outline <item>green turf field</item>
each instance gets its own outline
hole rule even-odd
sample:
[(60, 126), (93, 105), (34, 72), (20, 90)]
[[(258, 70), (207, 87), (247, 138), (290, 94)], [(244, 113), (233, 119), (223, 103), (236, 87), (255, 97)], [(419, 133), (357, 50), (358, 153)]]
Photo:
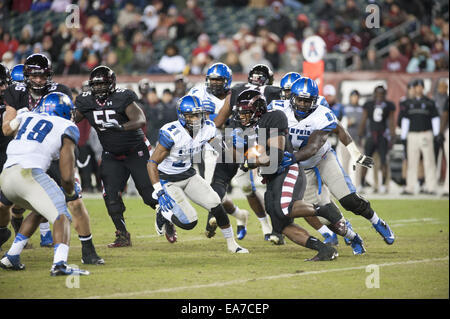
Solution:
[[(136, 198), (125, 199), (127, 210), (125, 214), (128, 228), (132, 236), (133, 247), (110, 249), (105, 246), (114, 239), (114, 227), (106, 211), (103, 201), (99, 199), (85, 199), (91, 218), (91, 224), (97, 251), (105, 260), (105, 266), (82, 266), (91, 272), (90, 276), (70, 279), (69, 284), (80, 288), (66, 288), (66, 278), (49, 276), (53, 253), (52, 249), (39, 247), (39, 236), (35, 236), (30, 240), (35, 248), (23, 252), (22, 261), (26, 266), (26, 271), (18, 272), (0, 270), (0, 298), (250, 298), (449, 298), (449, 200), (373, 200), (372, 205), (381, 217), (388, 222), (397, 236), (394, 245), (388, 246), (365, 219), (346, 213), (354, 228), (364, 239), (367, 252), (364, 256), (353, 256), (351, 249), (340, 240), (338, 260), (330, 262), (304, 262), (306, 258), (311, 257), (316, 253), (287, 241), (285, 246), (276, 246), (264, 241), (256, 215), (250, 215), (248, 235), (240, 244), (251, 251), (248, 255), (235, 255), (228, 252), (222, 235), (219, 230), (214, 239), (207, 239), (203, 233), (206, 216), (205, 210), (199, 209), (199, 222), (195, 229), (190, 231), (178, 230), (178, 243), (169, 244), (164, 237), (157, 237), (154, 228), (154, 212)], [(69, 263), (81, 266), (81, 245), (73, 229)], [(378, 282), (373, 279), (377, 272), (366, 272), (367, 265), (378, 265), (379, 288), (367, 288), (366, 281), (373, 286)], [(315, 236), (321, 237), (301, 220), (297, 221)], [(248, 209), (247, 202), (238, 199), (237, 204)], [(11, 239), (2, 248), (9, 249)], [(235, 220), (231, 217), (234, 230)]]

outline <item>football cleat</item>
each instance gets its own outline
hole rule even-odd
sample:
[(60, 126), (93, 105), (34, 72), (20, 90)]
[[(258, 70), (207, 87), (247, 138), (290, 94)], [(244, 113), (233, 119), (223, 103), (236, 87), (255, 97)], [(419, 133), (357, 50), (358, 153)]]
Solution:
[(271, 233), (269, 239), (273, 244), (278, 245), (283, 245), (285, 244), (284, 237), (282, 234), (275, 233)]
[[(346, 221), (346, 225), (347, 229), (353, 230), (351, 223), (347, 220)], [(346, 245), (351, 245), (351, 240), (347, 238), (344, 237), (344, 241)]]
[(372, 225), (375, 229), (383, 238), (385, 242), (389, 245), (393, 244), (395, 239), (395, 235), (394, 234), (385, 221), (384, 221), (380, 218), (377, 224), (372, 224)]
[(353, 252), (354, 255), (361, 255), (365, 253), (366, 251), (365, 247), (364, 249), (362, 238), (357, 234), (356, 235), (351, 241), (351, 245)]
[(130, 235), (129, 231), (124, 233), (118, 230), (114, 233), (116, 234), (116, 238), (114, 242), (107, 245), (109, 246), (106, 247), (110, 248), (114, 248), (123, 247), (132, 246)]
[(338, 253), (336, 249), (334, 247), (330, 246), (326, 246), (326, 248), (320, 250), (317, 255), (309, 259), (304, 260), (307, 261), (330, 261), (335, 259), (338, 257)]
[(177, 240), (177, 234), (176, 229), (174, 224), (168, 221), (166, 221), (165, 226), (165, 235), (167, 240), (171, 243), (175, 243)]
[(240, 240), (244, 239), (245, 235), (246, 237), (247, 231), (246, 227), (241, 225), (242, 226), (237, 226), (237, 239)]
[(20, 255), (16, 255), (12, 256), (7, 254), (6, 253), (0, 261), (0, 268), (2, 268), (8, 270), (13, 270), (18, 271), (23, 270), (25, 269), (25, 265), (20, 263)]
[(324, 233), (323, 236), (326, 239), (322, 242), (325, 244), (327, 244), (333, 246), (337, 246), (338, 244), (338, 238), (336, 234), (334, 232), (333, 235), (331, 235), (328, 233)]
[(207, 224), (205, 234), (207, 238), (211, 238), (214, 237), (216, 232), (215, 232), (217, 228), (217, 222), (215, 217), (213, 217), (209, 219)]
[(0, 249), (1, 251), (1, 246), (6, 242), (8, 241), (11, 236), (11, 231), (7, 228), (6, 228), (0, 232)]
[(40, 235), (41, 240), (40, 242), (40, 246), (42, 247), (46, 247), (50, 248), (53, 247), (53, 240), (52, 236), (51, 231), (48, 231), (46, 235), (44, 236)]
[(161, 209), (158, 207), (156, 211), (155, 224), (155, 229), (158, 235), (161, 236), (164, 234), (164, 227), (166, 220), (164, 217), (161, 212)]
[(83, 249), (82, 247), (82, 257), (81, 262), (84, 264), (100, 265), (104, 265), (105, 264), (104, 259), (97, 255), (95, 249)]
[(242, 254), (249, 253), (249, 251), (245, 248), (238, 246), (237, 247), (234, 251), (229, 249), (232, 253), (237, 253)]
[(270, 239), (271, 233), (267, 233), (269, 234), (264, 234), (264, 240), (266, 241), (270, 241)]
[(51, 276), (58, 276), (77, 275), (90, 275), (89, 271), (79, 269), (70, 267), (64, 262), (60, 262), (56, 264), (53, 264), (50, 273)]

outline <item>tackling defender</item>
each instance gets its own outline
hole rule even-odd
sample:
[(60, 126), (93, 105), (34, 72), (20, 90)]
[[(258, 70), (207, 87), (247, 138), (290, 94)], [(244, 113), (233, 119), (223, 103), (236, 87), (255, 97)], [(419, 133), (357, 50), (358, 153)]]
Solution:
[(193, 229), (197, 223), (197, 213), (190, 203), (189, 199), (212, 213), (222, 231), (227, 243), (228, 250), (234, 253), (248, 253), (247, 249), (241, 247), (235, 242), (229, 220), (218, 195), (206, 181), (198, 175), (192, 165), (194, 156), (198, 159), (205, 144), (212, 142), (216, 135), (216, 127), (212, 121), (205, 119), (205, 112), (198, 97), (186, 95), (178, 101), (177, 112), (179, 120), (164, 125), (161, 129), (158, 143), (147, 165), (148, 173), (155, 189), (153, 196), (157, 198), (160, 206), (157, 212), (156, 227), (159, 233), (165, 232), (167, 240), (172, 243), (178, 240), (174, 225), (184, 229)]
[[(337, 128), (337, 120), (333, 113), (327, 108), (317, 105), (318, 91), (317, 83), (309, 78), (301, 78), (292, 85), (290, 103), (292, 107), (291, 111), (295, 113), (297, 126), (290, 129), (292, 141), (298, 151), (285, 154), (289, 159), (282, 165), (286, 167), (298, 162), (302, 167), (307, 168), (308, 185), (313, 186), (308, 188), (307, 192), (317, 192), (322, 182), (326, 185), (334, 197), (338, 199), (343, 208), (363, 217), (370, 221), (375, 229), (383, 238), (386, 243), (390, 245), (394, 243), (395, 237), (388, 225), (381, 219), (371, 207), (370, 202), (358, 195), (354, 186), (338, 160), (335, 152), (327, 142), (328, 134)], [(352, 141), (347, 146), (352, 158), (357, 162), (365, 165), (369, 158), (361, 154)], [(279, 106), (285, 107), (284, 103)]]
[[(71, 217), (68, 211), (65, 198), (76, 195), (74, 183), (75, 156), (74, 151), (79, 138), (79, 130), (70, 120), (72, 115), (73, 105), (69, 96), (61, 93), (51, 93), (43, 98), (42, 105), (33, 112), (23, 112), (7, 123), (10, 129), (17, 133), (14, 139), (8, 144), (5, 168), (0, 176), (0, 216), (9, 215), (9, 209), (15, 203), (25, 208), (33, 210), (24, 221), (9, 251), (0, 261), (0, 268), (12, 270), (24, 270), (25, 266), (20, 261), (20, 254), (35, 229), (35, 224), (41, 220), (41, 216), (54, 224), (54, 236), (55, 244), (53, 264), (50, 272), (51, 276), (70, 275), (88, 275), (89, 272), (72, 268), (67, 265), (70, 237), (70, 227)], [(59, 162), (61, 173), (61, 189), (57, 184), (46, 172), (52, 160), (60, 158)]]
[[(50, 60), (43, 54), (33, 54), (28, 57), (25, 62), (23, 71), (24, 83), (15, 83), (9, 86), (5, 93), (6, 111), (3, 118), (2, 128), (5, 135), (13, 135), (14, 133), (9, 124), (19, 113), (29, 111), (37, 107), (45, 95), (54, 92), (59, 92), (71, 97), (71, 90), (66, 86), (52, 81), (52, 65)], [(82, 245), (82, 262), (86, 264), (104, 264), (104, 260), (97, 255), (92, 239), (89, 216), (86, 208), (82, 200), (80, 191), (74, 197), (66, 198), (68, 207), (72, 214), (75, 221), (74, 225)], [(62, 180), (58, 162), (54, 160), (51, 164), (47, 173), (58, 183)], [(37, 228), (39, 224), (34, 225)]]

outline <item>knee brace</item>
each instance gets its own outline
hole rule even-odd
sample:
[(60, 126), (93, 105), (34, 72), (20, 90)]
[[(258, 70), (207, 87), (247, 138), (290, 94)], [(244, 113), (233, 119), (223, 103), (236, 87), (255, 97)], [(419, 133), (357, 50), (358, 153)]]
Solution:
[(198, 221), (199, 220), (196, 220), (190, 223), (183, 223), (174, 215), (172, 215), (171, 220), (173, 224), (181, 228), (182, 229), (189, 230), (193, 229), (196, 225)]
[(227, 191), (228, 185), (228, 183), (224, 180), (221, 178), (213, 178), (213, 180), (211, 184), (211, 186), (213, 189), (219, 196), (222, 201), (225, 196)]
[(336, 205), (332, 202), (329, 203), (323, 206), (320, 206), (320, 208), (318, 211), (318, 216), (322, 217), (326, 219), (330, 222), (330, 225), (333, 225), (337, 223), (342, 219), (342, 215), (340, 211)]
[(230, 222), (228, 216), (225, 211), (222, 205), (221, 204), (211, 209), (212, 216), (213, 215), (216, 219), (217, 223), (219, 227), (224, 226), (230, 224)]
[(106, 207), (107, 207), (108, 214), (111, 216), (116, 215), (121, 215), (125, 211), (125, 207), (122, 199), (120, 195), (115, 198), (111, 198), (110, 196), (106, 195), (105, 195), (104, 199)]
[(370, 202), (363, 198), (359, 195), (355, 193), (352, 193), (340, 199), (339, 201), (344, 209), (345, 209), (352, 212), (356, 215), (360, 215), (368, 219), (370, 219), (373, 215), (373, 211), (370, 205)]

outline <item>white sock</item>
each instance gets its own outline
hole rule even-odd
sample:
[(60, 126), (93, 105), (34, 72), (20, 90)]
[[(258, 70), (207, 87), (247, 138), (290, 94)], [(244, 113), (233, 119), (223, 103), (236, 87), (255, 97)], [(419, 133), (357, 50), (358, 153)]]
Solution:
[(266, 215), (265, 217), (259, 218), (258, 216), (258, 220), (260, 221), (262, 229), (263, 234), (271, 234), (272, 232), (272, 227), (270, 223), (269, 224), (269, 220)]
[(18, 233), (12, 245), (7, 254), (11, 256), (18, 255), (22, 252), (23, 249), (26, 245), (29, 239), (29, 238), (19, 233)]
[(65, 244), (61, 243), (60, 244), (56, 244), (54, 248), (54, 258), (53, 263), (55, 264), (59, 262), (63, 262), (66, 263), (68, 258), (69, 248), (69, 246)]
[(334, 233), (325, 225), (323, 225), (319, 230), (318, 228), (318, 232), (323, 236), (325, 235), (323, 234), (329, 234), (331, 237)]
[(347, 233), (343, 236), (346, 238), (350, 240), (353, 240), (356, 235), (356, 233), (352, 230), (349, 228), (347, 228)]
[(375, 211), (374, 214), (370, 220), (371, 223), (373, 224), (377, 224), (379, 220), (379, 218), (376, 213)]
[(240, 247), (236, 242), (234, 238), (232, 226), (229, 227), (224, 229), (221, 228), (223, 235), (227, 242), (227, 246), (230, 251), (235, 252), (238, 247)]
[(247, 224), (248, 216), (245, 212), (240, 210), (239, 207), (235, 206), (234, 212), (231, 215), (236, 218), (236, 224), (239, 226), (246, 226)]
[(39, 225), (41, 235), (44, 236), (50, 231), (50, 226), (49, 222), (44, 222), (46, 223), (40, 223), (40, 227)]

